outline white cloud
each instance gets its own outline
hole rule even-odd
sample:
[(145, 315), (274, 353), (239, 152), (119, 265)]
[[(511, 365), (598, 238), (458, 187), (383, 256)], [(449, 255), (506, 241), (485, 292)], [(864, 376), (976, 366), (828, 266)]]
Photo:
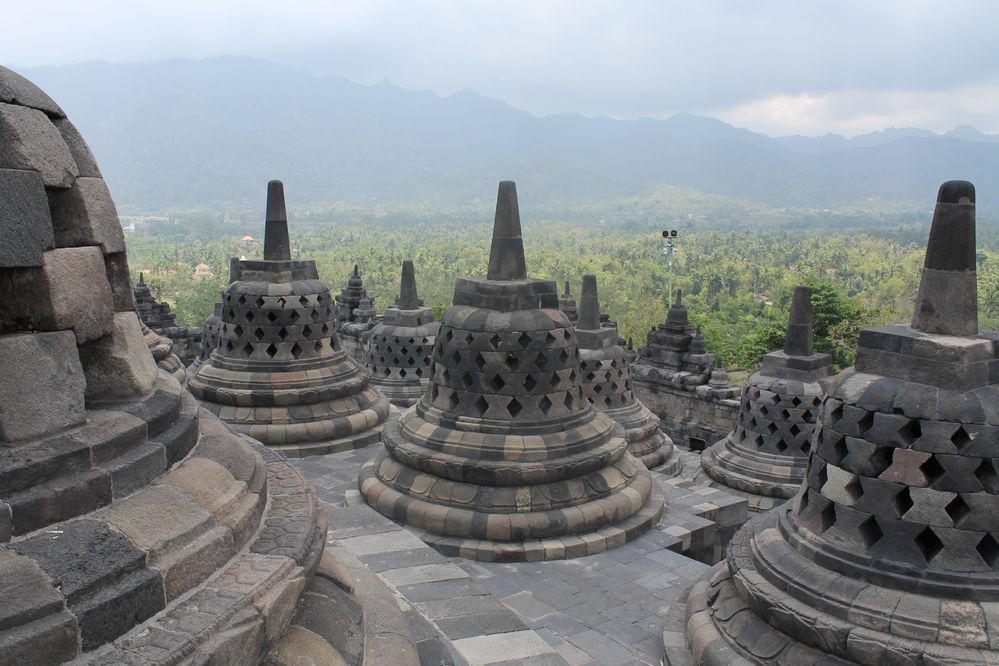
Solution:
[[(273, 58), (370, 84), (385, 77), (407, 87), (447, 93), (467, 87), (539, 114), (574, 111), (590, 115), (665, 117), (677, 112), (707, 113), (719, 109), (753, 128), (787, 123), (797, 131), (863, 131), (875, 122), (901, 126), (922, 117), (906, 104), (935, 104), (927, 122), (952, 126), (974, 115), (970, 109), (948, 116), (944, 90), (969, 86), (993, 100), (991, 82), (999, 81), (999, 50), (993, 28), (999, 21), (999, 3), (982, 0), (953, 0), (945, 5), (927, 0), (771, 0), (767, 2), (651, 0), (507, 0), (500, 2), (469, 0), (285, 0), (139, 0), (53, 0), (43, 3), (13, 3), (4, 9), (3, 63), (24, 66), (91, 60), (137, 61), (230, 54)], [(983, 107), (977, 117), (997, 116), (998, 106)], [(819, 127), (823, 118), (837, 124)]]
[(986, 83), (936, 91), (875, 90), (849, 91), (819, 94), (777, 95), (727, 108), (711, 109), (710, 114), (732, 124), (775, 136), (794, 135), (816, 136), (830, 132), (851, 136), (891, 127), (917, 127), (942, 133), (962, 124), (971, 125), (984, 132), (999, 132), (999, 80)]

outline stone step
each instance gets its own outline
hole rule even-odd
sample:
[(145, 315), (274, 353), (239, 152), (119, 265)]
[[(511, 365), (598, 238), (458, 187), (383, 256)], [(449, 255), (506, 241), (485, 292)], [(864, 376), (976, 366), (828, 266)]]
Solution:
[(112, 478), (108, 471), (101, 469), (88, 469), (40, 483), (27, 490), (4, 498), (11, 508), (13, 535), (23, 535), (58, 522), (68, 520), (108, 505), (112, 500)]
[(111, 473), (113, 498), (118, 499), (126, 496), (149, 485), (166, 470), (167, 462), (163, 446), (150, 442), (144, 442), (126, 451), (122, 454), (99, 465), (103, 469)]

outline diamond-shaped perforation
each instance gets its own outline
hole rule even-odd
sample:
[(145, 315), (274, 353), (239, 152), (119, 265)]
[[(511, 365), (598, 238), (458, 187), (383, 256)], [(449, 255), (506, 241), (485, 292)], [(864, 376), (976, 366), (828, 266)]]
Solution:
[(979, 465), (976, 469), (975, 474), (985, 491), (992, 494), (999, 494), (999, 474), (997, 474), (995, 466), (992, 459), (986, 458)]
[(562, 348), (559, 355), (559, 360), (564, 364), (569, 358), (569, 356), (565, 348)]
[(973, 440), (963, 426), (959, 426), (955, 432), (952, 435), (950, 439), (960, 453), (964, 447)]
[(298, 300), (301, 305), (304, 306), (308, 303), (308, 297), (304, 295), (302, 295)]
[(890, 467), (892, 463), (894, 447), (876, 447), (869, 459), (873, 476), (878, 476)]
[(253, 345), (251, 343), (247, 342), (242, 349), (244, 353), (248, 356), (252, 356), (254, 349)]
[(915, 544), (922, 554), (928, 565), (943, 549), (944, 544), (936, 534), (932, 528), (928, 526), (915, 538)]
[(552, 333), (548, 332), (545, 337), (545, 344), (547, 348), (551, 348), (557, 340)]
[(575, 400), (571, 391), (565, 393), (565, 399), (564, 403), (568, 411), (572, 411), (575, 404)]
[(274, 344), (270, 344), (265, 351), (269, 357), (273, 358), (278, 352), (278, 348)]
[(858, 532), (865, 545), (868, 549), (872, 548), (883, 536), (883, 532), (878, 524), (877, 520), (874, 516), (870, 516), (858, 525)]
[(248, 310), (245, 314), (245, 317), (246, 321), (251, 323), (254, 321), (255, 317), (253, 313), (253, 312)]
[(474, 379), (470, 373), (464, 372), (461, 376), (461, 380), (462, 384), (466, 389), (470, 389), (474, 383)]
[(902, 518), (907, 511), (911, 509), (914, 504), (908, 487), (903, 487), (899, 492), (894, 495), (891, 500), (893, 506), (899, 518)]
[(474, 402), (473, 406), (479, 416), (483, 416), (487, 412), (489, 408), (489, 403), (483, 396), (479, 396), (479, 398)]
[(836, 523), (836, 512), (835, 503), (829, 502), (825, 508), (820, 512), (819, 516), (821, 532), (823, 533), (829, 530)]
[(494, 333), (489, 339), (489, 343), (493, 350), (498, 350), (500, 346), (502, 341), (501, 337), (498, 333)]
[(520, 363), (519, 358), (515, 354), (511, 353), (507, 353), (505, 357), (504, 361), (506, 365), (511, 371), (515, 371), (519, 367)]
[(534, 390), (533, 389), (537, 386), (537, 382), (532, 375), (526, 375), (523, 384), (524, 388), (529, 392)]
[[(235, 336), (240, 337), (243, 335), (244, 330), (240, 325), (236, 325), (233, 329), (233, 332)], [(226, 328), (224, 324), (223, 328), (223, 332), (225, 332)]]
[(796, 395), (792, 397), (791, 401), (790, 401), (793, 408), (797, 408), (800, 406), (801, 402), (800, 398)]
[(990, 533), (986, 533), (978, 543), (976, 549), (983, 561), (991, 568), (995, 568), (999, 558), (999, 545)]
[(506, 383), (500, 375), (495, 375), (489, 382), (490, 387), (497, 393), (501, 391), (506, 385)]
[(301, 316), (298, 310), (292, 310), (289, 316), (289, 320), (293, 323), (297, 322), (297, 321)]
[(312, 333), (313, 332), (311, 327), (307, 325), (305, 325), (302, 330), (302, 334), (307, 338), (311, 337)]
[(482, 354), (476, 354), (474, 361), (475, 364), (481, 372), (485, 366), (487, 362), (485, 358), (484, 358)]
[(863, 495), (864, 492), (858, 476), (853, 476), (850, 481), (844, 485), (843, 489), (850, 499), (852, 503), (856, 503)]
[(800, 432), (800, 427), (796, 424), (792, 424), (788, 429), (791, 435), (793, 436), (797, 436)]
[(265, 336), (265, 333), (262, 328), (258, 327), (252, 332), (258, 341), (262, 341)]
[(839, 466), (847, 456), (849, 452), (849, 450), (846, 443), (845, 436), (833, 434), (838, 438), (832, 448), (833, 456), (834, 459), (828, 461), (834, 465)]
[(546, 394), (539, 402), (539, 407), (544, 414), (548, 415), (551, 409), (553, 404)]
[(873, 426), (874, 418), (874, 412), (867, 411), (857, 422), (857, 427), (860, 438)]
[(515, 398), (511, 398), (506, 408), (509, 413), (511, 417), (516, 418), (519, 413), (523, 410), (523, 405)]
[(953, 522), (954, 527), (961, 528), (960, 522), (971, 513), (971, 509), (963, 499), (959, 493), (950, 501), (944, 509)]
[(289, 333), (285, 327), (282, 327), (278, 332), (279, 337), (283, 340), (284, 340), (288, 337)]
[(528, 348), (532, 341), (531, 337), (528, 333), (524, 332), (518, 338), (518, 343), (521, 348)]
[(931, 487), (944, 476), (946, 470), (935, 457), (931, 455), (920, 467), (920, 469), (925, 476), (928, 484)]
[(278, 317), (278, 315), (272, 310), (267, 313), (266, 317), (269, 322), (273, 324), (273, 323), (277, 321)]
[(454, 391), (450, 391), (450, 395), (448, 397), (448, 406), (449, 410), (455, 410), (458, 406), (460, 401), (458, 394)]
[(783, 453), (788, 448), (788, 444), (782, 439), (784, 438), (780, 438), (776, 441), (775, 446), (779, 452)]
[(911, 419), (905, 424), (899, 428), (897, 433), (899, 441), (906, 447), (910, 447), (922, 436), (921, 427), (919, 419)]
[[(455, 350), (451, 355), (451, 359), (454, 365), (459, 365), (461, 361), (461, 355), (459, 351)], [(478, 355), (476, 361), (480, 369), (480, 371), (484, 364), (484, 360), (480, 363), (481, 355)]]
[(258, 297), (255, 302), (255, 303), (258, 308), (262, 308), (265, 304), (265, 300), (262, 296), (258, 296)]
[(291, 347), (290, 351), (293, 357), (297, 359), (302, 355), (303, 350), (297, 342)]
[(771, 421), (767, 425), (765, 429), (769, 435), (774, 435), (778, 429), (775, 423)]

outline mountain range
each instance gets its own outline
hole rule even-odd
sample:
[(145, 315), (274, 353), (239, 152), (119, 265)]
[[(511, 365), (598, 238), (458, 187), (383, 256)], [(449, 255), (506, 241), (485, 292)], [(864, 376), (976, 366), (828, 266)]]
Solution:
[[(88, 141), (120, 207), (132, 211), (158, 211), (196, 207), (259, 205), (267, 179), (284, 179), (291, 205), (381, 202), (456, 204), (490, 200), (500, 179), (517, 179), (529, 202), (559, 205), (635, 195), (658, 185), (673, 185), (775, 206), (822, 208), (881, 202), (928, 207), (940, 181), (962, 177), (982, 186), (995, 184), (999, 175), (999, 138), (964, 125), (942, 135), (919, 129), (889, 129), (848, 139), (839, 135), (770, 137), (702, 116), (679, 114), (667, 119), (622, 120), (566, 114), (539, 117), (468, 90), (445, 96), (401, 88), (385, 82), (369, 86), (252, 58), (220, 57), (202, 60), (173, 60), (140, 64), (96, 62), (18, 69), (62, 105)], [(984, 188), (979, 204), (999, 203), (999, 195)]]

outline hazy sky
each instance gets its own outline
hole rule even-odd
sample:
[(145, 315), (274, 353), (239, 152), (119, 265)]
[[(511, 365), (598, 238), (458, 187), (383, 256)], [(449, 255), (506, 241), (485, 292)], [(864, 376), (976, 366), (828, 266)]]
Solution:
[(395, 0), (333, 1), (189, 0), (51, 0), (4, 3), (0, 63), (17, 67), (91, 60), (139, 61), (224, 54), (258, 56), (300, 65), (318, 74), (337, 74), (365, 84), (387, 78), (402, 87), (433, 90), (444, 96), (466, 87), (540, 115), (561, 112), (620, 117), (666, 117), (681, 111), (715, 116), (734, 124), (775, 135), (838, 132), (850, 135), (889, 127), (917, 126), (942, 131), (967, 123), (991, 132), (999, 131), (999, 2), (892, 0), (777, 1), (559, 0)]

